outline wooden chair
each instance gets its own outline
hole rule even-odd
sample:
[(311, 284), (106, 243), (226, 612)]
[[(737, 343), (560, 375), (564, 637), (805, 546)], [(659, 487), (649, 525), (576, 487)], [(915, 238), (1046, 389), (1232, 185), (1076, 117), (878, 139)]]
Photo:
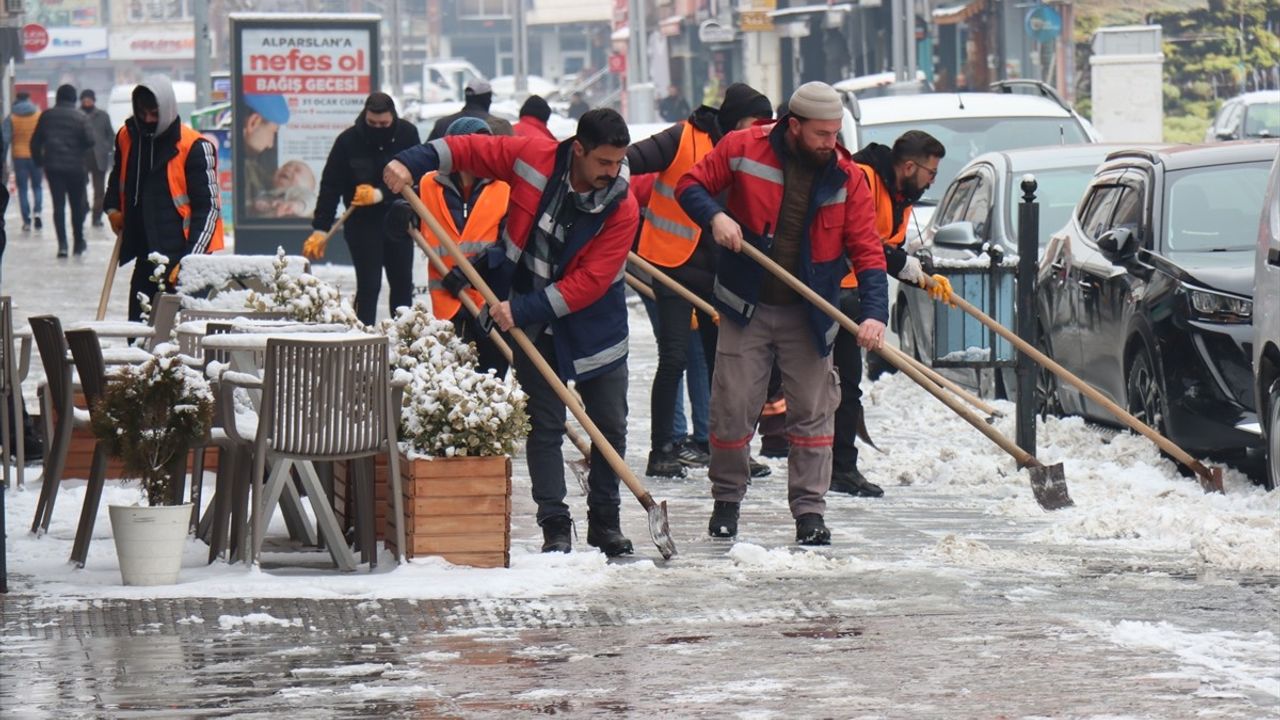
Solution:
[[(353, 570), (356, 564), (313, 463), (364, 458), (388, 451), (393, 520), (397, 543), (397, 559), (405, 546), (400, 472), (396, 447), (397, 416), (392, 401), (387, 338), (372, 337), (322, 341), (269, 338), (262, 380), (242, 373), (224, 373), (220, 390), (229, 395), (237, 387), (261, 389), (262, 397), (254, 439), (242, 438), (233, 424), (226, 430), (240, 442), (253, 448), (254, 471), (250, 474), (252, 515), (249, 548), (251, 561), (257, 561), (267, 523), (267, 512), (277, 504), (293, 467), (298, 467), (322, 537), (340, 570)], [(358, 489), (360, 517), (366, 523), (374, 523), (373, 498)], [(271, 473), (264, 489), (261, 481), (268, 465)]]

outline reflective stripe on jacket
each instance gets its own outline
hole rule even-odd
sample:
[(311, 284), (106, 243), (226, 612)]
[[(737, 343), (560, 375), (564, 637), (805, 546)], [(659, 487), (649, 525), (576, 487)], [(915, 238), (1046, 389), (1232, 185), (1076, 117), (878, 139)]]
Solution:
[[(884, 245), (899, 246), (904, 242), (912, 209), (910, 205), (905, 206), (895, 232), (894, 225), (894, 216), (892, 191), (886, 186), (882, 179), (869, 164), (855, 163), (867, 179), (875, 203), (876, 231)], [(857, 280), (854, 272), (849, 272), (841, 282), (843, 288), (857, 288)]]
[[(215, 195), (211, 213), (215, 220), (212, 229), (205, 228), (201, 237), (191, 239), (190, 230), (192, 213), (188, 192), (186, 165), (189, 153), (198, 141), (204, 140), (202, 135), (188, 126), (181, 125), (175, 155), (167, 162), (166, 173), (169, 191), (174, 207), (181, 219), (183, 236), (194, 252), (211, 253), (224, 248), (224, 229), (219, 206)], [(129, 207), (125, 197), (125, 192), (132, 138), (127, 127), (122, 126), (117, 134), (116, 139), (120, 152), (119, 195), (119, 210), (127, 212)], [(216, 175), (216, 154), (211, 160), (210, 170)]]
[[(458, 239), (462, 252), (469, 257), (477, 255), (498, 239), (500, 226), (507, 211), (511, 186), (499, 181), (476, 187), (472, 190), (479, 195), (466, 219), (463, 227), (459, 229), (449, 208), (446, 196), (447, 189), (438, 172), (433, 171), (424, 176), (420, 183), (420, 196), (429, 213)], [(451, 320), (461, 307), (461, 301), (441, 286), (442, 276), (429, 265), (428, 274), (433, 313), (438, 319)], [(439, 248), (441, 244), (424, 221), (420, 224), (423, 236), (432, 247)], [(466, 289), (467, 293), (479, 308), (485, 303), (481, 295), (476, 289)], [(441, 258), (446, 267), (453, 268), (456, 262), (448, 253), (440, 252)]]
[(676, 154), (667, 168), (659, 173), (653, 185), (653, 191), (646, 208), (642, 211), (645, 221), (641, 231), (637, 252), (642, 257), (658, 266), (672, 268), (680, 266), (690, 258), (696, 249), (701, 231), (699, 225), (688, 216), (676, 200), (675, 189), (681, 177), (714, 148), (713, 140), (709, 134), (696, 128), (692, 123), (685, 122)]

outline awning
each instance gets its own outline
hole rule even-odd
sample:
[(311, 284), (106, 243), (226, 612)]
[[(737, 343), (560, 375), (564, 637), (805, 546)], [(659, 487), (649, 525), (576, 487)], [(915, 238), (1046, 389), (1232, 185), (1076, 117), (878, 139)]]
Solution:
[(776, 21), (784, 22), (805, 19), (806, 16), (830, 11), (843, 12), (850, 12), (854, 7), (854, 3), (839, 3), (835, 4), (817, 4), (785, 8), (769, 11), (768, 16)]
[(530, 26), (543, 25), (601, 22), (610, 22), (612, 18), (612, 4), (605, 2), (584, 2), (580, 0), (536, 0), (526, 13), (526, 24)]
[(971, 0), (965, 4), (933, 10), (932, 15), (933, 22), (938, 25), (951, 25), (966, 22), (970, 19), (984, 10), (986, 6), (986, 0)]

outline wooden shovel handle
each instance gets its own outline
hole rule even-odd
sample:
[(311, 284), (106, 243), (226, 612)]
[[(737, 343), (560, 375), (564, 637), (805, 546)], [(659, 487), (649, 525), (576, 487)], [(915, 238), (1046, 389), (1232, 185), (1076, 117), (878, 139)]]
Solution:
[[(1033, 456), (1018, 446), (966, 407), (956, 398), (945, 392), (912, 364), (902, 352), (888, 345), (883, 345), (878, 351), (888, 361), (959, 415), (1015, 459), (1019, 467), (1042, 467), (1041, 463)], [(759, 264), (851, 333), (857, 334), (858, 324), (751, 244), (744, 241), (740, 251)]]
[(96, 321), (102, 321), (105, 317), (108, 303), (118, 265), (122, 247), (123, 233), (118, 231), (115, 236), (115, 241), (107, 268), (96, 314)]
[(666, 286), (692, 305), (699, 311), (710, 316), (717, 322), (719, 321), (718, 313), (713, 306), (672, 278), (664, 272), (634, 252), (630, 252), (628, 258), (629, 262), (638, 269), (654, 278), (658, 282)]
[(625, 275), (625, 282), (635, 291), (642, 296), (652, 301), (656, 299), (652, 288), (628, 272)]
[[(549, 365), (526, 334), (519, 327), (512, 327), (508, 332), (545, 380), (586, 431), (595, 447), (636, 497), (647, 511), (658, 505), (650, 494), (579, 404), (553, 368)], [(475, 289), (480, 292), (486, 303), (495, 308), (500, 302), (492, 290), (474, 268), (453, 237), (427, 210), (420, 198), (407, 186), (401, 193), (444, 247)]]

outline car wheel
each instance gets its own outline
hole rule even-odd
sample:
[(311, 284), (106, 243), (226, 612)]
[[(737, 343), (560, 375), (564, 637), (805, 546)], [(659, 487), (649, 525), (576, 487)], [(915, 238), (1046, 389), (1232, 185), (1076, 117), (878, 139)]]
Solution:
[(1165, 434), (1164, 423), (1164, 409), (1165, 405), (1164, 390), (1155, 371), (1155, 366), (1146, 348), (1141, 346), (1131, 361), (1127, 375), (1126, 391), (1127, 397), (1127, 410), (1135, 417), (1161, 434)]
[[(1059, 380), (1053, 372), (1043, 365), (1038, 365), (1036, 379), (1036, 414), (1041, 417), (1052, 416), (1061, 417), (1064, 413), (1059, 393)], [(1036, 347), (1045, 355), (1052, 357), (1049, 347), (1047, 333), (1042, 326), (1038, 328)]]
[(918, 361), (922, 360), (914, 328), (909, 310), (905, 305), (899, 310), (899, 318), (898, 322), (899, 330), (899, 343), (902, 351)]
[(1264, 477), (1264, 485), (1269, 490), (1275, 490), (1280, 487), (1280, 377), (1272, 383), (1269, 391), (1268, 410), (1265, 429), (1266, 437), (1267, 468)]

